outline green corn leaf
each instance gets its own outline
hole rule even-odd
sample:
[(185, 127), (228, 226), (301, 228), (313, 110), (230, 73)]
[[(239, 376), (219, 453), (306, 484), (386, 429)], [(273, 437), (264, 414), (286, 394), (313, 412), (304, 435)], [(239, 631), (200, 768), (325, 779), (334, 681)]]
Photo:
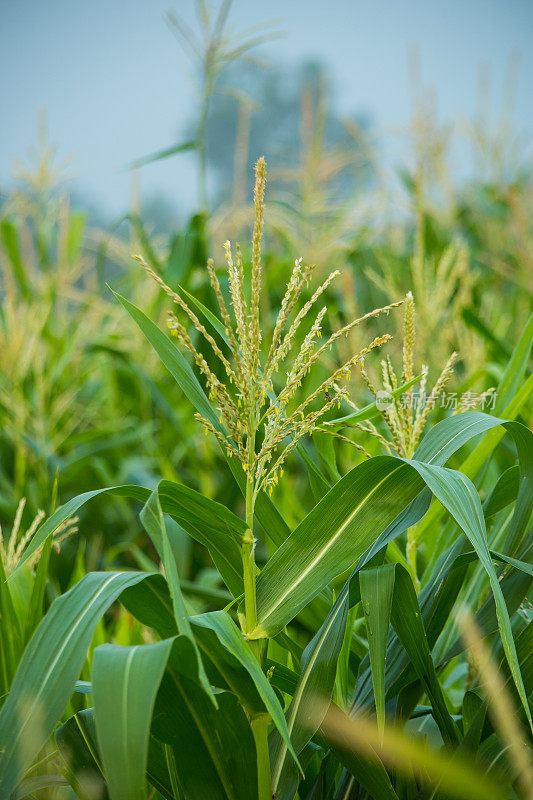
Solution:
[[(449, 619), (451, 611), (458, 596), (469, 564), (478, 556), (474, 553), (468, 551), (469, 542), (464, 534), (441, 556), (433, 574), (420, 594), (419, 599), (429, 644), (433, 648)], [(396, 695), (402, 687), (414, 680), (415, 676), (408, 658), (396, 637), (392, 635), (387, 650), (387, 679), (391, 696)], [(527, 547), (519, 553), (524, 560), (519, 563), (520, 568), (525, 562), (526, 567), (509, 573), (502, 579), (501, 586), (510, 616), (515, 612), (523, 598), (527, 594), (531, 581), (527, 568), (532, 559)], [(370, 669), (367, 656), (362, 665), (356, 689), (355, 700), (358, 706), (365, 707), (371, 704), (373, 698)], [(485, 635), (497, 631), (498, 625), (493, 599), (491, 595), (476, 616), (477, 625)], [(459, 639), (442, 663), (446, 663), (450, 658), (463, 650), (463, 640)], [(444, 640), (439, 649), (438, 658), (448, 644)], [(496, 559), (500, 558), (492, 550), (490, 555)], [(350, 583), (355, 586), (356, 574)], [(353, 603), (358, 599), (354, 596)]]
[(214, 561), (226, 584), (235, 597), (241, 596), (243, 590), (241, 543), (243, 534), (246, 530), (246, 523), (221, 504), (207, 498), (182, 484), (162, 480), (157, 488), (162, 509), (172, 517), (191, 536), (208, 548)]
[(484, 504), (484, 515), (486, 519), (494, 515), (504, 508), (516, 500), (518, 494), (520, 482), (520, 470), (518, 465), (514, 465), (503, 472)]
[(517, 559), (511, 557), (493, 550), (489, 550), (491, 558), (497, 561), (502, 561), (512, 566), (533, 578), (533, 564)]
[(144, 625), (153, 629), (163, 639), (169, 638), (178, 634), (178, 630), (174, 614), (173, 604), (168, 585), (164, 576), (158, 573), (145, 576), (145, 580), (126, 589), (120, 596), (120, 602), (132, 615)]
[(359, 464), (333, 487), (296, 528), (266, 564), (257, 581), (257, 601), (258, 627), (249, 633), (252, 638), (275, 635), (314, 597), (336, 576), (353, 566), (371, 545), (377, 534), (387, 528), (396, 518), (399, 509), (406, 507), (419, 493), (424, 485), (422, 479), (411, 471), (409, 466), (392, 457), (381, 456)]
[(272, 670), (271, 682), (274, 687), (287, 694), (293, 695), (296, 690), (299, 678), (299, 675), (287, 666), (279, 662), (269, 658), (265, 659), (265, 668), (268, 670)]
[(312, 436), (315, 445), (320, 459), (326, 470), (330, 481), (334, 483), (340, 480), (341, 476), (338, 470), (335, 449), (335, 445), (333, 437), (321, 431), (315, 431)]
[(122, 497), (129, 497), (145, 503), (150, 494), (149, 490), (133, 485), (124, 485), (116, 487), (108, 487), (83, 493), (73, 498), (68, 501), (43, 522), (23, 552), (17, 568), (39, 549), (46, 540), (61, 524), (72, 516), (79, 509), (93, 498), (105, 493)]
[(235, 658), (243, 665), (253, 681), (261, 698), (284, 742), (285, 746), (294, 759), (298, 763), (297, 755), (291, 742), (291, 736), (279, 700), (262, 670), (252, 651), (246, 642), (242, 634), (228, 614), (224, 610), (200, 615), (192, 618), (194, 623), (214, 630), (220, 641)]
[(8, 797), (43, 744), (66, 707), (86, 657), (93, 633), (100, 618), (124, 589), (144, 579), (147, 573), (116, 573), (89, 573), (74, 587), (55, 601), (35, 632), (22, 657), (8, 697), (0, 713), (0, 796)]
[(200, 313), (229, 347), (231, 346), (227, 336), (224, 324), (200, 301), (192, 294), (186, 290), (183, 286), (179, 285), (178, 287), (180, 292)]
[(52, 539), (50, 536), (44, 543), (35, 571), (35, 575), (26, 618), (24, 637), (25, 642), (29, 641), (41, 619), (43, 615), (43, 608), (46, 585), (48, 578), (48, 570), (52, 545)]
[[(354, 412), (343, 417), (322, 423), (319, 429), (322, 428), (332, 430), (339, 430), (347, 425), (351, 425), (362, 422), (375, 419), (380, 417), (382, 413), (377, 407), (374, 401), (358, 411)], [(399, 398), (414, 385), (422, 379), (424, 373), (421, 373), (409, 381), (404, 383), (391, 393), (392, 397)]]
[(9, 219), (3, 219), (0, 223), (0, 235), (12, 268), (14, 276), (20, 290), (25, 297), (29, 297), (30, 292), (25, 269), (22, 258), (19, 237), (19, 232), (16, 223)]
[(499, 628), (503, 646), (511, 672), (527, 717), (531, 725), (532, 719), (517, 659), (516, 650), (507, 608), (500, 584), (490, 556), (482, 507), (475, 488), (469, 479), (461, 473), (442, 467), (417, 463), (416, 468), (434, 494), (448, 510), (465, 533), (474, 547), (480, 561), (488, 576), (495, 602)]
[(140, 158), (130, 163), (128, 169), (136, 169), (154, 162), (166, 159), (182, 152), (187, 152), (195, 149), (199, 146), (196, 140), (191, 140), (183, 143), (166, 148), (155, 152), (149, 155)]
[(296, 450), (302, 459), (307, 468), (310, 483), (316, 502), (320, 501), (327, 493), (331, 487), (330, 483), (324, 476), (305, 446), (301, 441), (296, 446)]
[(174, 615), (178, 632), (193, 638), (188, 615), (184, 605), (175, 557), (171, 551), (164, 518), (157, 488), (150, 496), (139, 516), (157, 551), (164, 568), (172, 600)]
[[(484, 437), (460, 466), (461, 471), (473, 480), (477, 478), (493, 452), (504, 435), (505, 431), (496, 427), (503, 422), (494, 417), (476, 412), (467, 412), (445, 421), (458, 420), (468, 415), (472, 420), (476, 417), (483, 417), (493, 421), (492, 425), (487, 424), (483, 431), (475, 425), (469, 428), (473, 435), (486, 431)], [(518, 415), (533, 393), (533, 376), (529, 376), (504, 409), (502, 415), (508, 421), (514, 420)], [(421, 539), (435, 538), (432, 532), (439, 529), (443, 510), (438, 504), (434, 504), (420, 524), (417, 534)], [(521, 465), (521, 478), (533, 480), (533, 475), (530, 458), (519, 452), (519, 458)], [(518, 438), (523, 439), (518, 433), (518, 423), (508, 423), (503, 425), (514, 438), (518, 448)], [(432, 570), (438, 555), (439, 547), (433, 546), (434, 554), (429, 563), (428, 570)], [(435, 429), (440, 427), (440, 423), (429, 431), (422, 442), (421, 447)], [(523, 496), (517, 505), (521, 506), (527, 497), (527, 490), (523, 490)], [(445, 460), (441, 459), (435, 463), (445, 464)], [(471, 436), (467, 436), (466, 441), (460, 441), (464, 445)], [(532, 434), (525, 429), (527, 437)], [(418, 450), (414, 457), (420, 458)], [(454, 453), (458, 448), (452, 447)], [(526, 446), (526, 450), (531, 448)]]
[[(58, 749), (67, 766), (66, 775), (79, 800), (108, 800), (109, 796), (103, 774), (103, 767), (97, 741), (94, 708), (89, 708), (77, 713), (55, 731), (55, 737)], [(149, 781), (161, 794), (167, 800), (175, 800), (181, 796), (172, 792), (164, 747), (151, 736), (149, 742), (146, 775)]]
[(395, 565), (389, 564), (371, 569), (362, 570), (359, 576), (362, 605), (366, 623), (369, 649), (369, 654), (374, 692), (378, 729), (382, 733), (384, 728), (385, 720), (385, 670), (386, 652), (394, 587)]
[(22, 648), (22, 636), (18, 617), (16, 613), (10, 588), (6, 576), (3, 562), (0, 557), (0, 681), (0, 704), (9, 690), (16, 670), (18, 658)]
[(30, 777), (24, 779), (11, 796), (10, 800), (23, 800), (29, 797), (33, 797), (35, 792), (51, 787), (61, 787), (68, 786), (67, 780), (58, 775), (51, 775), (43, 774)]
[[(204, 626), (197, 621), (202, 618), (194, 615), (190, 619), (195, 641), (200, 649), (210, 683), (220, 689), (230, 689), (238, 696), (241, 703), (250, 715), (266, 713), (267, 709), (260, 696), (252, 678), (242, 664), (220, 641), (214, 629)], [(177, 627), (173, 613), (172, 602), (166, 581), (162, 575), (152, 575), (144, 581), (129, 588), (122, 593), (120, 600), (130, 613), (144, 625), (153, 628), (163, 639), (177, 634)]]
[(95, 795), (103, 800), (109, 800), (109, 796), (103, 775), (98, 749), (93, 709), (86, 709), (79, 712), (56, 730), (55, 738), (58, 749), (67, 767), (67, 777), (79, 800), (93, 800)]
[[(516, 659), (508, 614), (488, 550), (484, 520), (480, 501), (474, 487), (465, 475), (438, 466), (470, 437), (503, 423), (516, 441), (525, 477), (524, 487), (528, 488), (533, 477), (531, 469), (533, 435), (523, 426), (498, 420), (477, 412), (468, 412), (449, 419), (432, 429), (417, 451), (417, 458), (426, 457), (432, 463), (422, 464), (419, 460), (406, 461), (392, 457), (378, 457), (357, 466), (332, 488), (328, 494), (309, 514), (267, 563), (257, 582), (258, 627), (250, 635), (259, 638), (276, 633), (336, 575), (356, 563), (370, 546), (377, 531), (383, 531), (395, 521), (398, 508), (407, 508), (419, 493), (425, 483), (449, 511), (472, 543), (489, 577), (494, 594), (502, 640), (511, 670), (528, 718), (529, 712)], [(533, 497), (527, 490), (522, 493), (526, 514), (522, 508), (518, 516), (520, 530), (530, 513)]]
[(169, 337), (164, 333), (141, 311), (119, 294), (111, 290), (115, 296), (134, 320), (144, 335), (153, 347), (164, 364), (195, 408), (202, 416), (210, 421), (216, 429), (224, 433), (217, 414), (209, 402), (201, 386), (187, 361)]
[[(501, 579), (501, 588), (509, 615), (512, 616), (517, 610), (532, 586), (532, 578), (526, 571), (521, 570), (512, 570)], [(498, 631), (498, 620), (494, 598), (491, 593), (487, 598), (475, 616), (476, 624), (482, 636), (488, 636)], [(445, 652), (440, 662), (439, 667), (463, 651), (465, 647), (463, 638), (459, 637)], [(529, 565), (533, 558), (533, 541), (529, 541), (520, 553)], [(452, 632), (456, 635), (455, 626)]]
[(478, 750), (482, 735), (486, 717), (487, 703), (473, 691), (467, 691), (463, 697), (462, 714), (463, 733), (464, 737), (459, 748), (459, 752), (464, 751), (475, 754)]
[(459, 741), (457, 728), (448, 711), (430, 652), (429, 645), (421, 616), (420, 609), (412, 581), (408, 572), (397, 563), (394, 567), (394, 597), (391, 609), (391, 615), (392, 623), (417, 675), (422, 681), (431, 700), (436, 720), (444, 740), (456, 745)]
[[(392, 698), (398, 695), (417, 678), (424, 684), (444, 739), (452, 743), (457, 743), (457, 731), (447, 709), (437, 677), (430, 651), (448, 617), (462, 583), (467, 565), (461, 557), (452, 560), (448, 570), (441, 570), (428, 590), (428, 598), (421, 610), (409, 573), (400, 564), (392, 564), (377, 568), (386, 574), (388, 585), (382, 580), (385, 595), (389, 593), (391, 583), (394, 588), (391, 607), (391, 619), (396, 635), (389, 633), (386, 650), (386, 663), (382, 647), (378, 668), (384, 670), (388, 693)], [(376, 684), (374, 666), (368, 656), (362, 662), (356, 688), (354, 706), (360, 708), (371, 706), (372, 685)], [(364, 570), (359, 575), (360, 583), (364, 580)], [(473, 559), (475, 554), (469, 554), (469, 560)], [(368, 577), (372, 584), (372, 575)], [(368, 647), (372, 648), (371, 640)]]
[(508, 362), (502, 379), (497, 389), (497, 396), (495, 412), (498, 415), (506, 416), (505, 408), (517, 394), (526, 373), (533, 344), (533, 314), (531, 314), (524, 328)]
[(191, 623), (211, 684), (219, 689), (230, 690), (238, 697), (241, 704), (250, 718), (269, 713), (258, 691), (256, 684), (244, 665), (222, 642), (214, 629), (198, 622), (202, 615), (191, 616)]
[(190, 624), (188, 614), (184, 604), (175, 556), (172, 551), (159, 498), (159, 487), (152, 494), (140, 513), (140, 519), (155, 546), (164, 567), (166, 578), (170, 592), (177, 629), (179, 633), (188, 637), (196, 651), (199, 668), (199, 679), (205, 690), (212, 698), (216, 706), (216, 701), (210, 687)]
[[(291, 703), (286, 713), (288, 730), (294, 751), (300, 754), (317, 730), (327, 711), (333, 690), (337, 668), (337, 660), (342, 646), (347, 617), (347, 597), (345, 602), (340, 604), (327, 623), (311, 641), (302, 654), (301, 670)], [(288, 758), (288, 749), (286, 741), (276, 735), (272, 738), (270, 750), (272, 788), (277, 800), (293, 800), (298, 784), (298, 774), (293, 761)]]
[[(158, 488), (160, 502), (163, 511), (173, 517), (190, 535), (208, 548), (218, 569), (235, 597), (242, 595), (242, 561), (239, 544), (246, 526), (243, 521), (220, 504), (206, 498), (184, 485), (162, 480)], [(24, 563), (60, 525), (80, 508), (95, 497), (105, 493), (113, 496), (126, 497), (146, 503), (151, 493), (148, 489), (133, 485), (114, 486), (84, 493), (70, 500), (47, 519), (40, 527), (22, 555), (20, 563)]]
[(208, 798), (212, 800), (257, 800), (257, 776), (255, 742), (248, 719), (236, 696), (224, 691), (217, 694), (218, 708), (215, 707), (199, 683), (191, 677), (197, 673), (196, 654), (188, 638), (180, 636), (175, 641), (156, 701), (151, 732), (157, 740), (170, 748), (176, 768), (175, 774), (184, 798)]
[(156, 695), (166, 666), (173, 640), (169, 639), (153, 644), (130, 647), (106, 644), (95, 649), (92, 671), (93, 692), (97, 738), (111, 800), (145, 800), (145, 774), (147, 765), (150, 728)]

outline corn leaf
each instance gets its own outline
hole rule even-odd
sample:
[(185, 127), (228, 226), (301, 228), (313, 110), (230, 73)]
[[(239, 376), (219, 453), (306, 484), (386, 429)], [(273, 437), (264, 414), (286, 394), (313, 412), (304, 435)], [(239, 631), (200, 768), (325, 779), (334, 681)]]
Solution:
[(212, 698), (216, 706), (216, 701), (210, 687), (190, 624), (188, 614), (183, 599), (176, 560), (171, 548), (157, 489), (151, 495), (141, 512), (140, 518), (147, 532), (150, 536), (157, 550), (164, 568), (167, 582), (172, 600), (175, 622), (179, 633), (188, 637), (196, 651), (199, 669), (198, 677), (205, 690)]
[[(286, 713), (288, 730), (293, 747), (296, 753), (300, 754), (320, 725), (327, 711), (334, 685), (337, 668), (337, 659), (342, 646), (347, 616), (347, 598), (329, 619), (328, 625), (320, 629), (319, 633), (312, 639), (302, 655), (301, 670), (291, 703)], [(298, 784), (298, 774), (292, 759), (288, 758), (288, 744), (277, 734), (271, 737), (270, 754), (273, 792), (278, 800), (293, 800)]]
[(146, 800), (145, 775), (148, 759), (148, 747), (152, 714), (156, 696), (168, 659), (173, 640), (169, 639), (158, 643), (131, 647), (108, 644), (95, 648), (92, 676), (96, 731), (106, 779), (111, 800)]
[(80, 800), (93, 800), (95, 795), (103, 800), (110, 800), (103, 774), (101, 762), (98, 751), (94, 713), (94, 709), (86, 709), (77, 713), (55, 731), (55, 738), (58, 749), (66, 764), (69, 782)]
[(22, 657), (8, 697), (0, 713), (0, 796), (9, 796), (46, 739), (64, 710), (81, 671), (93, 633), (100, 618), (124, 589), (144, 579), (147, 573), (95, 573), (87, 575), (75, 586), (55, 601), (35, 632)]
[(499, 420), (477, 412), (468, 412), (444, 421), (433, 428), (417, 450), (416, 458), (428, 458), (427, 465), (418, 460), (406, 461), (392, 457), (378, 457), (357, 466), (332, 488), (326, 496), (309, 514), (267, 563), (257, 582), (258, 627), (250, 634), (258, 638), (277, 633), (336, 575), (356, 563), (370, 546), (376, 531), (383, 531), (396, 520), (398, 508), (407, 508), (419, 493), (425, 483), (449, 511), (472, 543), (488, 575), (494, 595), (502, 641), (516, 686), (529, 719), (529, 711), (517, 662), (507, 610), (489, 554), (482, 508), (475, 488), (466, 476), (440, 466), (468, 439), (502, 423), (515, 438), (524, 475), (523, 507), (514, 512), (519, 524), (516, 529), (520, 533), (530, 512), (533, 498), (527, 491), (532, 481), (533, 435), (524, 426)]
[(222, 611), (203, 614), (193, 617), (195, 624), (212, 629), (226, 649), (243, 665), (252, 679), (263, 702), (283, 740), (285, 746), (294, 759), (298, 763), (297, 755), (291, 742), (291, 736), (279, 700), (250, 648), (245, 641), (244, 637), (228, 614)]
[(362, 570), (359, 576), (362, 605), (366, 623), (369, 652), (378, 728), (381, 733), (384, 729), (385, 719), (385, 670), (386, 652), (394, 587), (395, 565), (387, 564), (371, 569)]
[(215, 707), (199, 683), (190, 677), (197, 673), (196, 654), (188, 638), (180, 636), (175, 641), (156, 701), (152, 726), (153, 735), (160, 742), (170, 747), (176, 767), (176, 775), (184, 797), (199, 798), (207, 797), (211, 800), (257, 800), (257, 773), (254, 737), (245, 713), (234, 694), (222, 691), (217, 694), (218, 708)]

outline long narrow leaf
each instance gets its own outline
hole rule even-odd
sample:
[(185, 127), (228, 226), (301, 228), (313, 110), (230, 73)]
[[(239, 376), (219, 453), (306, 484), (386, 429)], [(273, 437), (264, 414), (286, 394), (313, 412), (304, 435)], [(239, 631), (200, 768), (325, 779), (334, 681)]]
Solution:
[(141, 520), (147, 532), (150, 536), (159, 554), (165, 570), (165, 574), (171, 597), (177, 629), (179, 633), (189, 638), (197, 654), (199, 669), (199, 678), (204, 688), (216, 704), (210, 685), (204, 670), (200, 654), (189, 621), (182, 594), (175, 556), (172, 552), (159, 499), (159, 488), (151, 494), (140, 515)]
[[(290, 705), (286, 714), (290, 740), (295, 751), (299, 754), (315, 733), (325, 716), (331, 697), (335, 681), (338, 655), (342, 646), (347, 616), (347, 600), (339, 606), (335, 614), (331, 616), (327, 626), (321, 629), (305, 649), (302, 658), (300, 676)], [(271, 742), (271, 760), (272, 788), (278, 800), (292, 800), (298, 786), (298, 775), (292, 759), (288, 759), (288, 748), (286, 742), (276, 735)]]
[(9, 796), (46, 739), (65, 708), (81, 671), (94, 630), (100, 618), (125, 588), (145, 579), (146, 573), (116, 573), (89, 573), (72, 589), (55, 601), (37, 629), (23, 655), (7, 700), (0, 713), (0, 796)]
[(154, 644), (129, 647), (107, 644), (95, 649), (92, 673), (93, 691), (97, 737), (111, 800), (145, 800), (146, 771), (151, 720), (156, 696), (166, 665), (173, 640), (169, 639)]
[(359, 578), (362, 604), (366, 623), (377, 719), (378, 729), (382, 733), (385, 722), (385, 669), (386, 651), (394, 587), (395, 565), (388, 564), (375, 568), (361, 571)]
[(254, 682), (265, 705), (288, 750), (298, 764), (298, 759), (292, 744), (289, 730), (279, 701), (275, 693), (243, 636), (229, 615), (224, 610), (200, 615), (192, 618), (195, 623), (210, 628), (215, 631), (220, 641), (244, 666)]

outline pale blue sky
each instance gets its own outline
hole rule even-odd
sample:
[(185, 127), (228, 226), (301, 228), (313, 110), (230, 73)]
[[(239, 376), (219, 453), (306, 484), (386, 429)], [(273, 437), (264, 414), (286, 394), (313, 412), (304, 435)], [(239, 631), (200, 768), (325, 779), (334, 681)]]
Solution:
[[(174, 143), (183, 122), (190, 117), (193, 100), (186, 73), (189, 64), (163, 19), (164, 12), (173, 8), (192, 22), (193, 0), (0, 0), (0, 80), (2, 104), (2, 128), (0, 134), (0, 186), (8, 183), (12, 164), (34, 142), (38, 109), (46, 106), (51, 140), (58, 144), (60, 156), (71, 156), (79, 188), (109, 213), (118, 214), (128, 206), (128, 176), (121, 168), (133, 159)], [(341, 112), (368, 111), (381, 132), (390, 138), (409, 118), (410, 100), (407, 53), (410, 46), (418, 45), (424, 80), (436, 89), (442, 119), (460, 121), (471, 115), (476, 105), (478, 64), (491, 64), (494, 110), (498, 108), (506, 61), (512, 52), (521, 56), (515, 111), (516, 127), (528, 137), (533, 131), (533, 3), (529, 0), (361, 0), (268, 0), (234, 0), (230, 20), (240, 29), (273, 17), (283, 21), (286, 37), (263, 47), (264, 56), (293, 63), (312, 56), (328, 64)], [(174, 197), (181, 206), (194, 206), (193, 172), (190, 157), (144, 168), (142, 177), (143, 193)], [(393, 147), (394, 159), (402, 158), (401, 150)]]

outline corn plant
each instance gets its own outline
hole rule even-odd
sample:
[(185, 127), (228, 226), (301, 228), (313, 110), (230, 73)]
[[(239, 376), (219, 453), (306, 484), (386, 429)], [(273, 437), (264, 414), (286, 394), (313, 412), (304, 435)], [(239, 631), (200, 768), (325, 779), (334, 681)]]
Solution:
[[(105, 274), (112, 272), (115, 286), (136, 301), (139, 291), (151, 315), (158, 315), (161, 303), (156, 286), (147, 297), (145, 276), (129, 269), (131, 249), (121, 236), (87, 226), (86, 214), (74, 207), (53, 166), (51, 148), (43, 140), (36, 163), (24, 170), (22, 182), (5, 197), (0, 218), (0, 524), (8, 531), (22, 495), (26, 498), (23, 525), (28, 525), (40, 509), (50, 512), (56, 477), (62, 501), (95, 486), (148, 479), (156, 462), (168, 477), (191, 475), (195, 488), (210, 486), (214, 457), (185, 409), (171, 405), (172, 379), (160, 365), (148, 342), (134, 342), (124, 329), (123, 312), (105, 287)], [(135, 246), (156, 265), (164, 265), (168, 275), (188, 289), (197, 260), (203, 261), (204, 233), (200, 216), (194, 217), (186, 230), (152, 242), (138, 216), (129, 215)], [(142, 529), (127, 503), (96, 505), (91, 508), (92, 520), (107, 545), (133, 540)], [(64, 580), (70, 580), (70, 559), (60, 560)], [(189, 453), (194, 453), (194, 466), (188, 467)], [(72, 556), (70, 541), (65, 549)], [(124, 269), (126, 251), (128, 271)]]
[[(125, 571), (90, 572), (54, 601), (34, 632), (15, 670), (7, 674), (0, 713), (0, 796), (21, 798), (42, 790), (79, 798), (213, 800), (373, 798), (399, 800), (413, 797), (529, 797), (531, 772), (531, 610), (525, 601), (532, 579), (530, 517), (533, 508), (533, 433), (515, 418), (529, 406), (533, 380), (526, 372), (533, 338), (533, 321), (523, 331), (497, 389), (499, 417), (471, 410), (445, 419), (429, 429), (413, 449), (363, 459), (343, 476), (322, 467), (332, 465), (330, 446), (322, 445), (320, 462), (303, 446), (309, 434), (324, 434), (334, 408), (358, 423), (372, 423), (381, 414), (375, 402), (354, 412), (347, 402), (350, 373), (376, 348), (388, 344), (385, 331), (323, 374), (324, 354), (367, 320), (383, 320), (399, 301), (327, 332), (327, 305), (315, 311), (336, 275), (326, 278), (304, 303), (312, 269), (297, 260), (292, 270), (268, 346), (261, 325), (263, 271), (261, 257), (266, 164), (257, 163), (251, 265), (226, 242), (224, 273), (216, 270), (214, 262), (206, 264), (219, 311), (218, 317), (192, 295), (171, 287), (163, 276), (140, 258), (145, 268), (174, 304), (167, 320), (179, 346), (126, 297), (117, 296), (194, 408), (198, 423), (218, 442), (244, 502), (244, 518), (184, 484), (162, 479), (155, 489), (127, 484), (90, 491), (69, 500), (39, 526), (8, 575), (0, 576), (2, 663), (15, 667), (17, 575), (42, 547), (91, 499), (104, 494), (140, 503), (140, 519), (161, 567)], [(226, 607), (191, 614), (185, 599), (174, 547), (175, 522), (208, 551), (231, 597)], [(282, 470), (288, 459), (301, 458), (319, 500), (291, 531), (275, 502), (281, 492), (292, 492)], [(94, 644), (94, 630), (117, 599), (144, 631), (143, 642)], [(416, 526), (418, 545), (428, 547), (419, 588), (390, 546)], [(516, 448), (516, 463), (484, 489), (493, 450), (505, 433)], [(404, 369), (403, 382), (390, 386), (393, 398), (408, 390), (418, 378)], [(72, 697), (76, 691), (88, 699), (87, 707), (72, 714)], [(515, 718), (511, 725), (502, 724), (500, 694)], [(78, 682), (92, 644), (90, 681)], [(472, 608), (473, 621), (464, 610), (457, 621), (454, 609)], [(307, 331), (296, 346), (296, 330)], [(495, 691), (495, 662), (500, 681)]]

